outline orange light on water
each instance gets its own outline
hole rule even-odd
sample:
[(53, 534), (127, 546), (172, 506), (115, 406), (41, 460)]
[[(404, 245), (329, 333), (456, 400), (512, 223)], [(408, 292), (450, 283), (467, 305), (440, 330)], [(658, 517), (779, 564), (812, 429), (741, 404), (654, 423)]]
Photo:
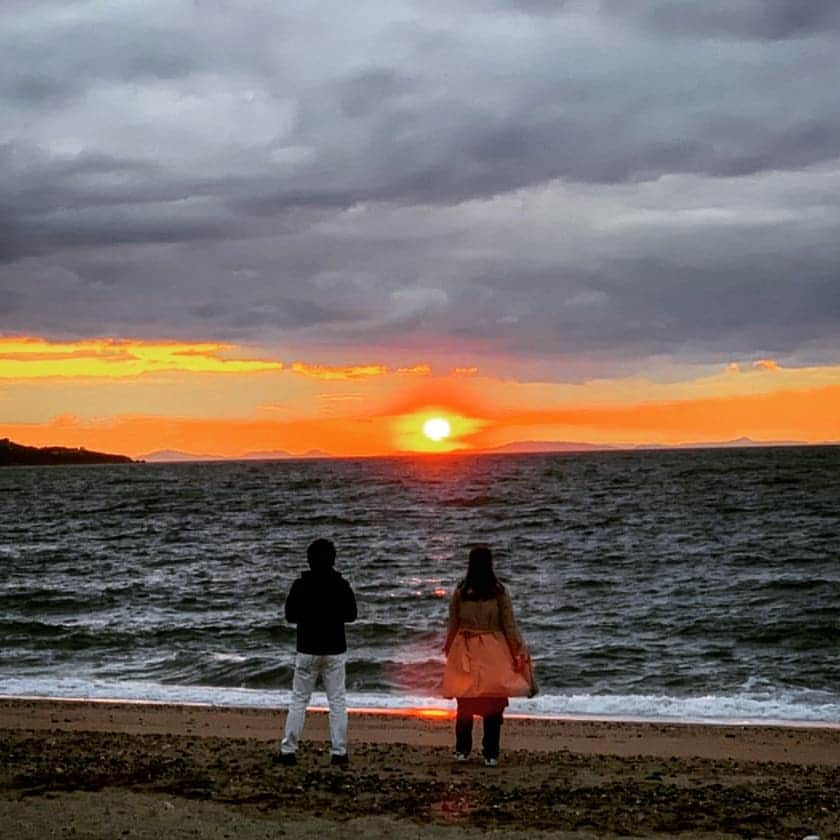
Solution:
[(427, 719), (447, 720), (452, 718), (456, 715), (451, 710), (431, 708), (419, 708), (410, 710), (410, 715), (420, 718)]
[[(349, 714), (356, 715), (367, 715), (387, 717), (397, 717), (444, 721), (454, 719), (456, 714), (455, 710), (439, 708), (414, 707), (402, 708), (393, 708), (351, 707), (347, 709)], [(328, 713), (328, 707), (310, 706), (309, 711)]]

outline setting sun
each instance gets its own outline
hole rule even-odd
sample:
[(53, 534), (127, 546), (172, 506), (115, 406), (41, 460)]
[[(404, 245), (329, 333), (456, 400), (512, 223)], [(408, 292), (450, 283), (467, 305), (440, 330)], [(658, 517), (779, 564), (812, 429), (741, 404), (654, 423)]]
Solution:
[(470, 450), (472, 437), (486, 425), (482, 419), (465, 416), (452, 407), (440, 403), (415, 406), (414, 410), (405, 410), (394, 415), (392, 429), (394, 446), (398, 451), (421, 453), (444, 453)]
[(423, 426), (423, 432), (427, 438), (436, 442), (440, 441), (450, 436), (451, 432), (451, 428), (450, 424), (446, 419), (439, 417), (434, 417), (427, 420)]

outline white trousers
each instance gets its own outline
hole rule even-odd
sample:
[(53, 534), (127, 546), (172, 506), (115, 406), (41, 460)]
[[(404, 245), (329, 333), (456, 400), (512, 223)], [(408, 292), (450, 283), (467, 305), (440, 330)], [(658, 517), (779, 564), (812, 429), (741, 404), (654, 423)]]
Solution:
[(286, 721), (284, 737), (281, 742), (281, 752), (287, 754), (296, 752), (304, 724), (306, 709), (319, 676), (321, 677), (328, 701), (331, 744), (332, 755), (345, 755), (347, 751), (347, 716), (345, 682), (346, 654), (324, 655), (316, 655), (297, 653), (294, 673), (292, 697)]

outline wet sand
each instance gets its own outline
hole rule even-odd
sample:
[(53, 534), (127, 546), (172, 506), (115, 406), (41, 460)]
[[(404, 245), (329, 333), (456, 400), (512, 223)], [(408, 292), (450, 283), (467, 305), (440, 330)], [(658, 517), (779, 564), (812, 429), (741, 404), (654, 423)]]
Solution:
[(507, 719), (502, 734), (503, 756), (499, 768), (486, 768), (477, 755), (464, 765), (451, 761), (452, 719), (403, 714), (351, 713), (350, 728), (351, 767), (345, 771), (330, 767), (326, 714), (310, 712), (297, 767), (280, 767), (270, 761), (285, 717), (281, 710), (65, 701), (0, 699), (0, 836), (26, 840), (45, 837), (108, 838), (217, 838), (312, 837), (329, 834), (408, 838), (677, 836), (682, 837), (840, 838), (840, 728), (706, 725), (574, 720)]

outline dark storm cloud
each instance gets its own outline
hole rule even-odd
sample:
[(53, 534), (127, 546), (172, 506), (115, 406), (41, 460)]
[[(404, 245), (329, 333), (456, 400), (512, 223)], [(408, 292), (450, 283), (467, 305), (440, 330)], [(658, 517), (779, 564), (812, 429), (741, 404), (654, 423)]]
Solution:
[(604, 0), (604, 6), (615, 14), (638, 19), (664, 33), (684, 36), (691, 39), (701, 37), (766, 40), (797, 38), (840, 28), (840, 8), (834, 0), (704, 0), (700, 2), (677, 3), (672, 0), (644, 0), (629, 3), (624, 0)]
[[(701, 3), (601, 0), (465, 0), (461, 3), (366, 2), (363, 14), (350, 3), (189, 2), (5, 2), (0, 14), (0, 297), (6, 300), (0, 331), (216, 335), (254, 341), (389, 342), (432, 334), (438, 342), (466, 336), (527, 357), (586, 352), (601, 356), (699, 355), (760, 346), (798, 359), (836, 350), (838, 318), (836, 165), (840, 157), (840, 111), (835, 94), (840, 63), (840, 8), (837, 3), (772, 0), (711, 0)], [(530, 209), (535, 197), (557, 194), (557, 203), (541, 211)], [(655, 225), (635, 224), (648, 213), (658, 214)]]
[(589, 276), (558, 266), (554, 270), (525, 276), (518, 270), (519, 292), (512, 295), (508, 274), (477, 277), (461, 291), (458, 322), (449, 325), (451, 332), (477, 339), (490, 334), (510, 353), (544, 357), (552, 348), (560, 354), (609, 359), (617, 346), (631, 348), (634, 356), (699, 356), (712, 361), (723, 347), (736, 357), (773, 356), (792, 357), (808, 337), (831, 335), (840, 319), (840, 291), (837, 284), (840, 249), (835, 248), (819, 255), (806, 255), (810, 264), (804, 275), (800, 260), (779, 263), (771, 256), (759, 260), (745, 257), (721, 267), (713, 257), (701, 266), (651, 259), (611, 261)]
[[(163, 26), (150, 28), (139, 21), (133, 25), (98, 27), (89, 23), (59, 23), (22, 38), (6, 38), (0, 65), (0, 92), (9, 103), (28, 108), (54, 106), (83, 94), (90, 85), (104, 82), (129, 83), (152, 79), (169, 79), (181, 77), (207, 64), (209, 59), (194, 38), (187, 33), (170, 32)], [(44, 13), (60, 16), (60, 7)]]

